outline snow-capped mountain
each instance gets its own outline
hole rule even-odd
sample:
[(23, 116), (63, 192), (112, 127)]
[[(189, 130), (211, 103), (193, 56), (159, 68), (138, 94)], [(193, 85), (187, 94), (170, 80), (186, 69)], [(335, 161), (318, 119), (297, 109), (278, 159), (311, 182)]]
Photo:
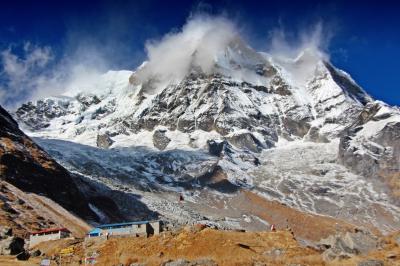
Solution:
[[(393, 201), (386, 182), (398, 182), (399, 165), (398, 128), (400, 115), (398, 109), (376, 102), (346, 73), (336, 68), (320, 53), (311, 49), (306, 49), (293, 59), (275, 57), (254, 50), (235, 37), (213, 55), (212, 64), (198, 63), (203, 51), (196, 50), (189, 55), (189, 63), (183, 75), (174, 75), (173, 64), (170, 72), (161, 72), (153, 61), (145, 62), (135, 71), (109, 71), (90, 83), (69, 89), (65, 94), (24, 104), (14, 113), (24, 130), (69, 170), (83, 175), (90, 181), (104, 184), (113, 190), (140, 196), (143, 203), (162, 216), (181, 221), (203, 221), (229, 227), (263, 228), (266, 224), (274, 222), (257, 215), (252, 208), (246, 208), (236, 200), (243, 190), (258, 194), (269, 200), (276, 200), (298, 210), (325, 215), (359, 225), (376, 227), (385, 232), (400, 228), (400, 208)], [(125, 202), (125, 211), (129, 213), (129, 203), (119, 194), (106, 192), (118, 202)], [(176, 193), (184, 193), (190, 207), (175, 202)], [(376, 160), (379, 166), (366, 174), (365, 167), (369, 160)], [(388, 174), (376, 177), (382, 171)]]
[(117, 140), (129, 135), (129, 140), (139, 138), (142, 144), (152, 146), (152, 133), (158, 129), (163, 130), (171, 141), (170, 148), (194, 146), (203, 149), (207, 143), (198, 139), (205, 134), (223, 138), (238, 139), (237, 135), (250, 135), (252, 144), (260, 148), (274, 146), (279, 138), (290, 140), (303, 138), (309, 133), (313, 134), (307, 137), (334, 138), (358, 116), (364, 105), (373, 100), (345, 73), (337, 69), (317, 56), (306, 50), (295, 59), (289, 62), (275, 62), (265, 54), (257, 53), (241, 43), (229, 45), (216, 61), (211, 74), (206, 74), (194, 65), (181, 81), (157, 81), (157, 77), (152, 77), (142, 80), (141, 73), (146, 71), (146, 63), (135, 72), (123, 71), (109, 71), (87, 87), (77, 88), (61, 97), (53, 97), (22, 105), (16, 113), (19, 120), (23, 121), (29, 130), (42, 136), (55, 137), (91, 145), (95, 144), (96, 135), (106, 133)]

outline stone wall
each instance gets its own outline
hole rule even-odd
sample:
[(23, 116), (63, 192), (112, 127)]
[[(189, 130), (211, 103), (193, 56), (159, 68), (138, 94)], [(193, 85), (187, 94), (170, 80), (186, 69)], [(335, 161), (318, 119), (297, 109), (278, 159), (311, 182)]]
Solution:
[(30, 238), (29, 246), (32, 247), (38, 244), (39, 243), (46, 241), (61, 239), (61, 238), (66, 236), (62, 235), (64, 236), (61, 235), (61, 231), (60, 231), (56, 233), (55, 233), (39, 235), (31, 235)]

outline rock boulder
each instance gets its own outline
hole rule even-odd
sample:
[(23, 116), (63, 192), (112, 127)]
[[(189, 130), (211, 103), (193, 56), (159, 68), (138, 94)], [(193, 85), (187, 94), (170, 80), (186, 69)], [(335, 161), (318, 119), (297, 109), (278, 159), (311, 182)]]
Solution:
[(364, 254), (379, 247), (379, 243), (378, 238), (373, 235), (369, 232), (364, 230), (356, 230), (355, 232), (337, 233), (339, 234), (329, 236), (329, 237), (320, 241), (317, 245), (324, 251), (322, 257), (327, 261), (332, 260), (337, 258), (342, 259), (348, 258), (358, 254)]
[(155, 147), (160, 150), (164, 150), (168, 145), (170, 142), (172, 140), (165, 135), (166, 131), (167, 130), (163, 130), (159, 129), (161, 130), (156, 130), (153, 135), (153, 143), (154, 147)]
[(23, 238), (12, 236), (10, 236), (2, 240), (0, 240), (0, 255), (16, 255), (20, 253), (25, 251), (24, 246), (25, 242)]
[(114, 142), (108, 134), (98, 134), (97, 137), (97, 142), (96, 140), (97, 147), (107, 149), (111, 146)]

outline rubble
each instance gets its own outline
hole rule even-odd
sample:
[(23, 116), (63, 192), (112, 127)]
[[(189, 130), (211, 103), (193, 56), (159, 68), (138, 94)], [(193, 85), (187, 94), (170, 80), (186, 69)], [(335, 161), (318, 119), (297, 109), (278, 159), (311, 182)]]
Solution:
[(328, 261), (336, 259), (336, 258), (343, 259), (349, 258), (353, 256), (361, 254), (365, 254), (372, 250), (374, 250), (378, 248), (380, 244), (378, 238), (368, 231), (364, 230), (356, 229), (354, 232), (338, 233), (336, 235), (332, 235), (325, 239), (319, 240), (318, 246), (324, 251), (322, 255), (324, 260)]

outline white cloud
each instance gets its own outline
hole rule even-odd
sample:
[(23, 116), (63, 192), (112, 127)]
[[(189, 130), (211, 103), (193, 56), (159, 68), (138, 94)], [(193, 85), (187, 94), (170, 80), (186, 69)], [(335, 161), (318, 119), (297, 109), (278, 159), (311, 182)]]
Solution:
[(289, 40), (284, 30), (280, 29), (272, 31), (268, 52), (274, 61), (284, 67), (291, 75), (293, 80), (299, 84), (305, 84), (308, 78), (313, 75), (316, 65), (321, 59), (327, 61), (329, 60), (329, 55), (326, 51), (332, 36), (332, 32), (323, 26), (322, 21), (311, 26), (307, 29), (302, 29), (302, 31), (297, 34), (296, 38)]
[(0, 88), (1, 102), (7, 105), (17, 102), (23, 98), (26, 99), (33, 94), (41, 87), (46, 79), (46, 68), (53, 59), (53, 54), (49, 46), (39, 47), (28, 42), (24, 44), (19, 56), (15, 51), (16, 47), (10, 47), (0, 53), (2, 69), (0, 76), (4, 83), (4, 87)]
[(22, 57), (19, 57), (13, 53), (12, 48), (8, 48), (8, 49), (1, 52), (1, 57), (4, 73), (10, 78), (20, 78), (28, 73), (33, 70), (43, 69), (53, 58), (53, 56), (50, 47), (41, 47), (35, 46), (28, 42), (24, 44)]
[(328, 58), (328, 54), (325, 52), (327, 48), (332, 37), (331, 31), (324, 27), (322, 21), (312, 25), (307, 29), (302, 29), (302, 31), (297, 34), (295, 38), (289, 39), (285, 30), (280, 28), (281, 29), (275, 29), (270, 32), (270, 40), (268, 52), (275, 58), (288, 59), (293, 59), (299, 56), (301, 52), (306, 50), (310, 52), (314, 53), (320, 57)]
[[(179, 81), (187, 74), (191, 67), (196, 66), (200, 67), (206, 74), (212, 71), (217, 56), (225, 51), (225, 49), (233, 40), (240, 39), (240, 32), (235, 23), (223, 17), (218, 16), (214, 17), (203, 15), (196, 15), (188, 20), (181, 30), (169, 33), (157, 41), (151, 41), (146, 44), (146, 48), (148, 61), (136, 74), (136, 81), (142, 82), (152, 79), (156, 86), (162, 86), (172, 81)], [(304, 29), (300, 32), (296, 34), (296, 38), (289, 40), (284, 30), (280, 29), (270, 32), (269, 43), (265, 45), (264, 52), (268, 53), (275, 62), (283, 64), (288, 61), (293, 62), (303, 51), (307, 55), (302, 58), (302, 65), (294, 66), (298, 69), (292, 69), (300, 76), (304, 76), (314, 69), (316, 64), (321, 58), (328, 59), (328, 55), (324, 51), (329, 43), (331, 35), (323, 26), (322, 23), (316, 23), (308, 29)]]
[(93, 80), (106, 69), (105, 62), (99, 52), (89, 47), (79, 49), (72, 54), (64, 55), (64, 57), (57, 61), (51, 48), (47, 46), (42, 47), (28, 42), (19, 47), (15, 45), (7, 49), (0, 52), (0, 60), (1, 66), (0, 79), (2, 86), (0, 89), (0, 103), (10, 108), (14, 108), (23, 102), (61, 94), (70, 89), (77, 86), (84, 86), (89, 80)]
[(199, 66), (203, 71), (207, 73), (211, 71), (214, 64), (214, 60), (218, 52), (221, 52), (232, 39), (238, 34), (234, 24), (230, 21), (221, 17), (199, 16), (187, 20), (189, 21), (183, 27), (181, 31), (170, 33), (165, 36), (159, 41), (153, 41), (147, 42), (146, 47), (148, 62), (137, 74), (139, 80), (144, 80), (155, 77), (159, 80), (179, 80), (185, 75), (192, 66)]
[[(109, 70), (110, 60), (98, 46), (97, 42), (90, 41), (82, 42), (79, 34), (69, 41), (75, 44), (73, 49), (66, 49), (66, 53), (60, 58), (56, 58), (51, 48), (46, 46), (42, 47), (28, 42), (19, 47), (12, 46), (0, 52), (1, 67), (0, 78), (0, 103), (12, 107), (16, 107), (22, 102), (65, 93), (69, 95), (76, 92), (77, 87), (84, 88), (86, 84), (96, 80), (98, 75)], [(160, 85), (164, 85), (171, 81), (180, 81), (192, 67), (199, 67), (206, 73), (210, 73), (213, 69), (216, 59), (225, 52), (225, 48), (233, 41), (240, 40), (240, 31), (235, 23), (224, 17), (219, 16), (197, 15), (189, 18), (185, 25), (178, 31), (173, 31), (158, 40), (148, 41), (145, 46), (147, 54), (147, 63), (136, 72), (136, 78), (140, 83), (151, 79)], [(270, 54), (272, 59), (282, 64), (286, 61), (293, 61), (303, 51), (307, 51), (307, 56), (303, 58), (303, 64), (295, 66), (292, 72), (304, 77), (309, 69), (313, 69), (313, 64), (322, 57), (327, 60), (328, 55), (322, 51), (326, 49), (331, 36), (324, 28), (320, 22), (312, 27), (297, 34), (297, 38), (288, 40), (284, 30), (274, 30), (270, 36), (269, 44), (265, 44), (264, 52)], [(117, 49), (115, 53), (121, 53)]]

